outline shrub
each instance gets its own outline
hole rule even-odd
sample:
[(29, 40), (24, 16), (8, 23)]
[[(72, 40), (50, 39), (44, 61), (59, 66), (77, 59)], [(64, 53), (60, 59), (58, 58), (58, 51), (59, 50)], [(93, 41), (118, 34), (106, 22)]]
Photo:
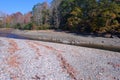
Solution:
[(17, 29), (21, 29), (22, 28), (20, 23), (16, 23), (18, 24), (14, 25), (14, 28)]
[(33, 23), (29, 23), (27, 24), (22, 28), (25, 30), (32, 30), (33, 26)]
[(41, 26), (39, 26), (38, 25), (37, 30), (45, 30), (50, 29), (50, 25), (49, 24), (45, 24)]

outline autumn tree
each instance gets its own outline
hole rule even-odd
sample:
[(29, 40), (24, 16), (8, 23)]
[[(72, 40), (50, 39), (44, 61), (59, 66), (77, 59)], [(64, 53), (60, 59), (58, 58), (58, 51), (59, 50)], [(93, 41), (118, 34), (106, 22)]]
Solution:
[(116, 3), (119, 1), (113, 0), (62, 0), (58, 8), (59, 11), (58, 12), (60, 16), (60, 23), (59, 27), (62, 27), (62, 29), (66, 28), (64, 29), (76, 30), (81, 31), (82, 28), (84, 31), (91, 32), (113, 32), (120, 28), (119, 26), (120, 22), (120, 7), (119, 3)]
[(30, 23), (32, 20), (31, 21), (32, 16), (32, 12), (27, 12), (29, 13), (24, 14), (24, 24)]
[(115, 3), (108, 0), (101, 0), (97, 3), (97, 7), (96, 8), (91, 10), (89, 13), (89, 18), (90, 22), (89, 25), (90, 23), (89, 27), (90, 26), (92, 31), (109, 32), (111, 32), (113, 30), (117, 27), (119, 27), (119, 23), (117, 19), (119, 16), (120, 10), (119, 12), (120, 8), (116, 3)]

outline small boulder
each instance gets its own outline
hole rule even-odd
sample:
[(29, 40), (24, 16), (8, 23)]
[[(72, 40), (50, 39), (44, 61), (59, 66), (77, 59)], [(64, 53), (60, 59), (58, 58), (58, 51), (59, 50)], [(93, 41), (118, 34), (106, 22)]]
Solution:
[(105, 34), (104, 37), (107, 38), (112, 38), (112, 35), (110, 34)]

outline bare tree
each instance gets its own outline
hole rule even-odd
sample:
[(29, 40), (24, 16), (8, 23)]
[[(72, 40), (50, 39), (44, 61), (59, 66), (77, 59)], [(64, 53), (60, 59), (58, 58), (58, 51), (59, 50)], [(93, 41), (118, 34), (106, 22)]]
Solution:
[(42, 3), (39, 3), (35, 5), (34, 4), (33, 11), (33, 21), (34, 21), (36, 25), (41, 26), (47, 23), (48, 19), (49, 12), (48, 7), (48, 3), (46, 2)]
[(51, 22), (52, 20), (51, 24), (52, 23), (54, 28), (59, 28), (60, 22), (60, 17), (59, 10), (59, 6), (62, 0), (53, 0), (51, 4), (51, 8), (50, 12), (51, 10), (50, 16), (51, 14)]

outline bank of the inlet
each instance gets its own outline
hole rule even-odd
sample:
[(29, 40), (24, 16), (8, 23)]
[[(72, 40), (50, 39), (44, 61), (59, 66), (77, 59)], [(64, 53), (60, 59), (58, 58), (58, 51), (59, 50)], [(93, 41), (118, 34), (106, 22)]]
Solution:
[(40, 40), (45, 41), (54, 42), (66, 44), (81, 46), (95, 48), (104, 49), (109, 50), (116, 51), (120, 52), (120, 38), (117, 37), (111, 38), (97, 37), (89, 35), (77, 35), (73, 33), (70, 33), (62, 31), (49, 30), (45, 30), (44, 32), (44, 30), (38, 31), (34, 30), (32, 31), (28, 31), (14, 30), (12, 33), (16, 34), (21, 35), (30, 39)]
[[(18, 38), (29, 39), (38, 40), (52, 42), (66, 44), (81, 46), (95, 48), (103, 49), (108, 50), (120, 52), (120, 38), (117, 37), (111, 38), (98, 37), (91, 35), (79, 35), (72, 33), (65, 32), (63, 31), (47, 30), (19, 30), (11, 29), (7, 30), (9, 29), (5, 30), (7, 29), (2, 29), (1, 32), (7, 32), (13, 35), (13, 34), (16, 36), (12, 36), (12, 38)], [(8, 35), (8, 37), (11, 37), (11, 36)]]

